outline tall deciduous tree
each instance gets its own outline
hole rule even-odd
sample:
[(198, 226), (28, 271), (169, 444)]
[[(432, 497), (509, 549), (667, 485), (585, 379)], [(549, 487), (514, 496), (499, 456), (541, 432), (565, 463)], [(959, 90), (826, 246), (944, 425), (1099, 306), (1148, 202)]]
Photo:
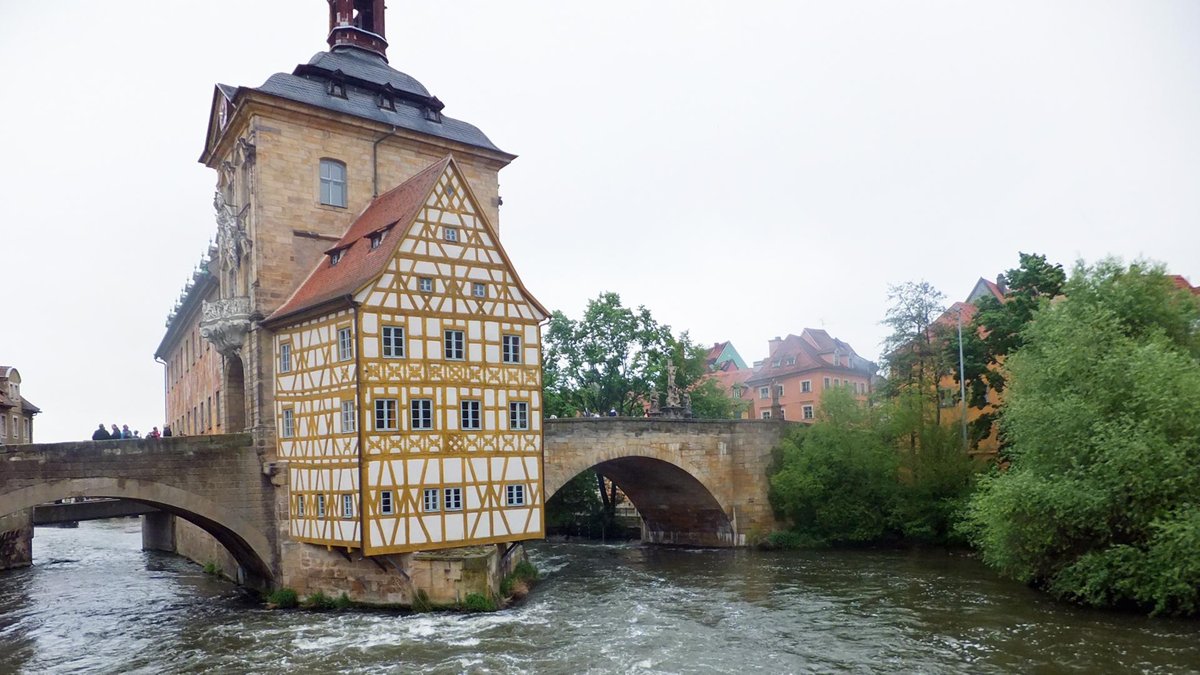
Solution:
[(640, 415), (654, 385), (655, 368), (672, 352), (672, 339), (669, 327), (658, 324), (645, 307), (627, 308), (622, 305), (619, 294), (608, 292), (589, 302), (582, 318), (575, 322), (558, 310), (552, 314), (544, 342), (544, 372), (549, 372), (547, 398), (564, 410), (601, 413), (615, 410), (622, 415)]
[[(964, 327), (964, 371), (969, 406), (981, 410), (988, 409), (988, 389), (998, 393), (1004, 390), (1006, 382), (1002, 363), (1007, 356), (1019, 350), (1024, 340), (1022, 332), (1041, 305), (1062, 294), (1066, 275), (1061, 265), (1048, 263), (1044, 255), (1019, 253), (1019, 267), (1005, 271), (1006, 288), (1003, 302), (989, 295), (976, 302), (977, 311), (969, 327)], [(995, 411), (986, 410), (972, 422), (972, 438), (975, 443), (990, 435), (996, 419)], [(957, 358), (957, 343), (947, 343), (950, 360)], [(956, 381), (960, 374), (954, 371)]]
[(1046, 588), (1058, 596), (1094, 605), (1142, 605), (1161, 613), (1200, 614), (1200, 397), (1200, 304), (1193, 295), (1175, 289), (1159, 267), (1106, 261), (1089, 268), (1079, 265), (1064, 288), (1065, 297), (1040, 309), (1020, 336), (1023, 345), (1005, 361), (1009, 379), (1001, 425), (1009, 443), (1010, 467), (983, 480), (970, 504), (966, 525), (986, 562), (1007, 575)]
[(903, 404), (896, 414), (910, 417), (909, 447), (915, 449), (926, 425), (940, 425), (940, 413), (938, 385), (941, 378), (949, 374), (951, 361), (945, 356), (944, 345), (947, 341), (946, 327), (936, 322), (945, 310), (944, 295), (926, 281), (889, 286), (889, 298), (891, 304), (882, 322), (893, 330), (885, 340), (883, 360), (887, 376), (881, 390), (882, 395)]

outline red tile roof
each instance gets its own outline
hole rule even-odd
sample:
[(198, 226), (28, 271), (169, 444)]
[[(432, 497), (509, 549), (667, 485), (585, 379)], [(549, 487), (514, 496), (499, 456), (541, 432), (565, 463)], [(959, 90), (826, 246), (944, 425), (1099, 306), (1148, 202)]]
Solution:
[[(396, 247), (425, 203), (428, 195), (452, 159), (448, 156), (431, 165), (400, 185), (372, 200), (337, 243), (329, 251), (341, 251), (341, 258), (336, 265), (331, 265), (329, 257), (322, 258), (310, 274), (286, 302), (268, 317), (269, 322), (353, 293), (383, 272)], [(389, 227), (384, 239), (386, 245), (371, 251), (368, 236)]]
[[(875, 364), (861, 358), (847, 343), (832, 337), (825, 330), (805, 328), (800, 336), (791, 334), (775, 344), (768, 358), (755, 367), (745, 382), (752, 384), (764, 382), (777, 378), (822, 369), (848, 371), (869, 375), (875, 371)], [(822, 357), (826, 354), (831, 354), (836, 352), (851, 359), (852, 366), (834, 365)]]
[(1182, 290), (1187, 290), (1196, 295), (1200, 295), (1200, 286), (1192, 286), (1184, 276), (1180, 275), (1171, 275), (1171, 278), (1176, 287)]

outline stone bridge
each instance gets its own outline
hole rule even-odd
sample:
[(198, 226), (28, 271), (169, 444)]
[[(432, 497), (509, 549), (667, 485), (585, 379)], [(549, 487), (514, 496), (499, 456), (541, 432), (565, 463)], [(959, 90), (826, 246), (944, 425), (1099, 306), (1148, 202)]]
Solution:
[(644, 540), (652, 543), (702, 546), (742, 546), (752, 543), (753, 532), (765, 534), (777, 526), (768, 501), (767, 472), (772, 450), (788, 425), (781, 421), (739, 420), (709, 420), (601, 417), (547, 420), (544, 424), (545, 469), (545, 494), (552, 495), (578, 474), (592, 467), (617, 484), (638, 510), (644, 521)]
[(69, 497), (100, 497), (117, 498), (150, 505), (197, 525), (223, 545), (238, 562), (240, 581), (255, 587), (268, 587), (275, 575), (277, 552), (273, 492), (269, 478), (263, 474), (263, 464), (248, 433), (155, 440), (132, 440), (10, 446), (0, 451), (0, 516), (29, 511), (34, 506)]
[[(106, 441), (0, 447), (0, 532), (24, 530), (24, 541), (0, 541), (0, 549), (25, 546), (22, 554), (28, 562), (29, 513), (35, 506), (70, 497), (120, 498), (160, 509), (144, 518), (143, 533), (145, 547), (178, 551), (173, 516), (186, 520), (210, 535), (231, 554), (239, 582), (263, 589), (279, 583), (297, 586), (319, 565), (334, 575), (347, 573), (332, 568), (351, 564), (359, 575), (371, 563), (340, 558), (337, 553), (280, 540), (287, 524), (276, 517), (287, 509), (286, 493), (277, 490), (285, 476), (248, 433), (153, 440)], [(741, 546), (753, 542), (753, 532), (766, 533), (776, 526), (767, 499), (767, 473), (771, 451), (787, 427), (784, 422), (748, 420), (670, 420), (639, 418), (577, 418), (545, 421), (545, 494), (550, 497), (575, 476), (592, 467), (618, 485), (642, 515), (646, 542), (700, 546)]]

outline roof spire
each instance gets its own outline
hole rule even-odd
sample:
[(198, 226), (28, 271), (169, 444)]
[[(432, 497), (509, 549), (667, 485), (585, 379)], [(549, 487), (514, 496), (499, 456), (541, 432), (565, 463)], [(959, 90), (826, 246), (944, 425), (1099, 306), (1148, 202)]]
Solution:
[(384, 0), (328, 0), (329, 5), (330, 29), (327, 41), (333, 51), (348, 47), (361, 49), (378, 55), (386, 60), (387, 42), (385, 38), (384, 18), (385, 8)]

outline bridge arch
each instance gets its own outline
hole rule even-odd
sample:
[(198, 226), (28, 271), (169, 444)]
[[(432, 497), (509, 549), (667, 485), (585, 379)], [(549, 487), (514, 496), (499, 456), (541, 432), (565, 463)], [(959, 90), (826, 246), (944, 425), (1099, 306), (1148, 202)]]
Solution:
[(96, 497), (117, 498), (150, 505), (191, 522), (211, 535), (228, 550), (245, 573), (245, 579), (239, 580), (251, 587), (267, 588), (273, 578), (271, 563), (273, 547), (263, 532), (207, 498), (169, 485), (153, 481), (105, 477), (67, 478), (66, 479), (39, 483), (10, 491), (0, 495), (0, 515), (9, 514), (68, 497)]
[[(638, 511), (644, 523), (644, 541), (649, 543), (694, 546), (730, 546), (735, 544), (733, 524), (728, 512), (712, 489), (682, 467), (669, 460), (640, 455), (631, 455), (603, 461), (582, 469), (577, 474), (592, 468), (617, 485)], [(565, 483), (553, 486), (547, 483), (547, 495), (552, 497)]]
[(752, 420), (706, 420), (617, 417), (544, 420), (545, 471), (544, 482), (547, 500), (578, 474), (593, 468), (620, 486), (643, 517), (647, 542), (702, 546), (741, 546), (751, 541), (753, 531), (770, 532), (775, 522), (767, 497), (766, 475), (771, 450), (784, 430), (783, 425)]

